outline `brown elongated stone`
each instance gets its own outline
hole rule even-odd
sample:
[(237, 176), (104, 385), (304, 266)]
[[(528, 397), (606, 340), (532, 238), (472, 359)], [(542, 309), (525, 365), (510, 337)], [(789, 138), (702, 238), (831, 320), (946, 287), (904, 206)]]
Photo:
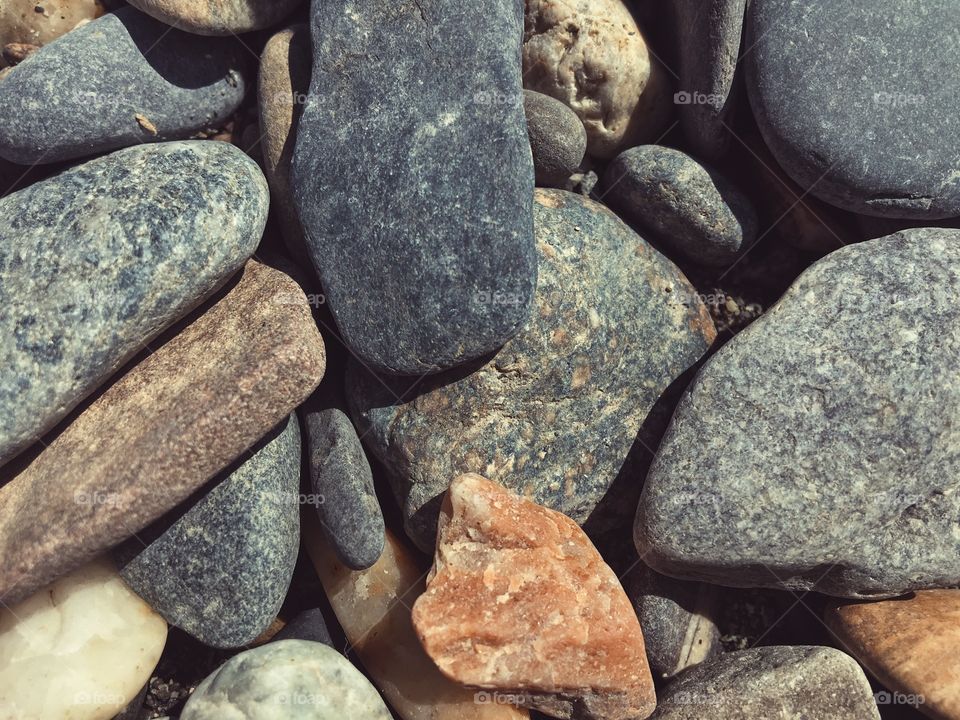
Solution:
[(236, 284), (188, 325), (132, 367), (77, 416), (54, 440), (0, 490), (0, 598), (9, 604), (137, 532), (178, 503), (238, 457), (305, 399), (320, 382), (325, 368), (324, 347), (303, 292), (288, 275), (253, 261), (247, 263)]

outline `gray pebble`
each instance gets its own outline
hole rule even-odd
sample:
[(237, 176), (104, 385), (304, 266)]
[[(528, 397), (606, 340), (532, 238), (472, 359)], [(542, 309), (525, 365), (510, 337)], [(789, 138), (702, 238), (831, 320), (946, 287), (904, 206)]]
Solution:
[(319, 642), (332, 647), (333, 643), (323, 615), (319, 607), (300, 612), (273, 637), (272, 642), (292, 639)]
[(576, 113), (566, 105), (553, 97), (529, 90), (524, 90), (523, 95), (528, 134), (534, 163), (536, 186), (563, 188), (570, 176), (577, 172), (586, 152), (587, 140), (586, 130)]

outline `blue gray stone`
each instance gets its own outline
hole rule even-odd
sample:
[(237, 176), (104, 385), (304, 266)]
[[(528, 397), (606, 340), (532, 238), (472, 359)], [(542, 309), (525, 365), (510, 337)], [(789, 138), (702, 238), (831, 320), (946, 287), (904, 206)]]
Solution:
[(301, 612), (288, 623), (273, 637), (272, 642), (291, 639), (306, 640), (323, 643), (332, 647), (333, 643), (323, 615), (319, 608), (313, 608)]

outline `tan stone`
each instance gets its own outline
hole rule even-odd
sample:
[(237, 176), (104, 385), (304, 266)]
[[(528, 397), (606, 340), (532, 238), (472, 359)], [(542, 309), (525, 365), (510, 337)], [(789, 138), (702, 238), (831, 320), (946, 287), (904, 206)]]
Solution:
[[(103, 14), (105, 10), (101, 0), (3, 0), (0, 4), (0, 49), (13, 43), (39, 46), (43, 46), (70, 31), (79, 23), (91, 20)], [(5, 63), (0, 57), (0, 67)]]
[(841, 647), (852, 654), (890, 690), (917, 700), (917, 709), (930, 717), (940, 720), (960, 720), (960, 597), (960, 589), (918, 591), (908, 597), (872, 602), (842, 604), (828, 608), (826, 615), (828, 625), (841, 642)]
[(12, 603), (138, 531), (181, 501), (237, 458), (301, 403), (319, 383), (324, 371), (324, 347), (303, 291), (286, 274), (252, 261), (247, 263), (237, 282), (185, 328), (160, 344), (101, 394), (0, 491), (0, 599)]
[(527, 720), (530, 715), (526, 711), (455, 684), (442, 675), (420, 645), (411, 623), (411, 606), (423, 590), (426, 573), (399, 539), (387, 530), (384, 550), (378, 562), (366, 570), (352, 571), (338, 561), (322, 536), (315, 513), (305, 512), (303, 518), (303, 538), (330, 602), (352, 648), (360, 658), (369, 676), (395, 711), (405, 720)]
[(279, 22), (297, 7), (302, 0), (129, 0), (131, 5), (160, 20), (179, 29), (201, 35), (232, 35), (266, 28)]
[(524, 704), (556, 717), (610, 720), (647, 718), (655, 709), (655, 695), (639, 622), (619, 581), (578, 525), (561, 513), (539, 506), (476, 474), (464, 474), (452, 481), (440, 516), (436, 557), (424, 592), (412, 610), (414, 626), (428, 654), (448, 677), (466, 685), (523, 697)]

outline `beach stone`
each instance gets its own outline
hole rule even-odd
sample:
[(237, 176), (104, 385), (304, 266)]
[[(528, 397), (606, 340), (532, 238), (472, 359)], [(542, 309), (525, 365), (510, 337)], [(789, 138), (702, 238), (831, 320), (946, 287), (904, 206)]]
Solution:
[(208, 36), (232, 35), (267, 28), (280, 22), (300, 4), (302, 0), (130, 0), (131, 5), (167, 24), (190, 33)]
[(647, 663), (641, 626), (618, 579), (577, 524), (562, 514), (535, 504), (478, 475), (469, 473), (452, 480), (440, 514), (437, 550), (425, 593), (416, 600), (411, 618), (424, 648), (443, 673), (460, 684), (522, 697), (521, 704), (544, 712), (553, 717), (598, 720), (623, 720), (648, 717), (656, 703), (652, 678)]
[(33, 54), (12, 69), (0, 84), (0, 155), (10, 161), (23, 164), (46, 163), (74, 159), (145, 143), (188, 138), (201, 129), (218, 126), (238, 108), (247, 90), (244, 48), (234, 39), (212, 39), (201, 41), (125, 6), (75, 30)]
[[(80, 23), (94, 19), (104, 14), (105, 10), (102, 0), (19, 0), (5, 0), (0, 7), (0, 49), (12, 44), (21, 44), (35, 46), (43, 46), (72, 30)], [(0, 58), (0, 68), (5, 64)]]
[(536, 184), (540, 187), (563, 187), (571, 176), (578, 171), (586, 150), (586, 132), (578, 116), (567, 106), (550, 96), (524, 89), (524, 108), (527, 121), (528, 135), (533, 156)]
[(286, 595), (297, 559), (299, 541), (300, 430), (295, 414), (240, 457), (239, 466), (213, 479), (211, 488), (177, 519), (164, 519), (121, 548), (121, 575), (130, 587), (166, 619), (209, 646), (231, 648), (249, 644), (273, 622)]
[(181, 720), (219, 720), (249, 718), (259, 720), (340, 720), (344, 718), (368, 718), (372, 720), (391, 720), (391, 715), (379, 694), (362, 673), (337, 651), (321, 643), (302, 640), (283, 640), (245, 651), (231, 658), (201, 683), (188, 700), (181, 715)]
[(18, 473), (0, 480), (0, 555), (6, 559), (0, 568), (0, 596), (12, 603), (139, 531), (184, 500), (253, 445), (310, 395), (322, 378), (325, 364), (323, 343), (302, 290), (287, 275), (250, 260), (237, 282), (186, 326), (174, 329), (88, 406)]
[(371, 468), (351, 420), (338, 407), (305, 411), (304, 417), (308, 446), (311, 487), (317, 498), (316, 509), (325, 537), (342, 563), (354, 570), (367, 569), (376, 562), (383, 550), (384, 540), (384, 521), (374, 488)]
[(540, 268), (534, 312), (523, 332), (485, 362), (418, 382), (377, 378), (354, 362), (347, 372), (348, 399), (356, 425), (367, 446), (389, 470), (394, 491), (404, 514), (407, 533), (427, 553), (433, 548), (440, 500), (452, 478), (467, 472), (477, 472), (583, 524), (621, 469), (647, 413), (665, 389), (705, 353), (716, 333), (705, 307), (682, 273), (606, 208), (587, 198), (560, 190), (536, 190), (535, 215)]
[(700, 264), (716, 266), (732, 263), (740, 252), (752, 246), (756, 238), (758, 222), (756, 212), (750, 200), (717, 170), (702, 164), (681, 151), (657, 145), (643, 145), (626, 150), (608, 165), (604, 179), (608, 202), (630, 219), (654, 231), (657, 237), (668, 249)]
[(847, 651), (851, 653), (885, 686), (896, 693), (882, 692), (877, 694), (878, 703), (895, 699), (898, 704), (912, 705), (929, 717), (947, 719), (960, 718), (960, 659), (956, 651), (960, 637), (960, 589), (920, 591), (908, 597), (873, 602), (837, 604), (827, 609), (825, 616), (828, 625)]
[[(528, 316), (537, 278), (531, 209), (534, 176), (522, 105), (519, 54), (521, 23), (519, 4), (511, 0), (467, 0), (453, 8), (436, 0), (399, 5), (373, 0), (333, 0), (313, 5), (312, 33), (314, 61), (310, 91), (299, 126), (292, 171), (293, 195), (331, 311), (347, 347), (366, 364), (381, 372), (419, 375), (440, 371), (493, 352), (516, 333)], [(478, 103), (480, 95), (510, 98), (493, 110)]]
[(643, 34), (623, 0), (571, 0), (561, 3), (550, 0), (526, 0), (522, 54), (524, 87), (556, 98), (574, 110), (585, 127), (588, 139), (587, 153), (597, 158), (609, 159), (630, 146), (657, 140), (658, 134), (665, 129), (671, 112), (670, 81), (664, 69), (650, 51)]
[(725, 654), (710, 662), (694, 667), (683, 673), (661, 691), (658, 708), (650, 720), (768, 720), (772, 718), (803, 718), (807, 720), (880, 720), (868, 680), (852, 657), (832, 648), (812, 646), (766, 646)]
[(960, 410), (960, 390), (953, 360), (960, 355), (960, 231), (943, 229), (916, 229), (842, 248), (815, 263), (797, 279), (776, 305), (712, 356), (688, 388), (675, 413), (646, 480), (637, 515), (634, 536), (638, 551), (651, 568), (672, 576), (743, 587), (758, 586), (818, 592), (852, 598), (900, 594), (915, 589), (960, 585), (960, 538), (955, 528), (960, 505), (960, 427), (952, 420)]
[(816, 197), (846, 210), (867, 215), (917, 219), (936, 219), (960, 215), (960, 138), (955, 119), (960, 109), (960, 85), (953, 70), (960, 62), (960, 43), (955, 42), (960, 26), (955, 4), (949, 0), (883, 1), (871, 4), (869, 12), (853, 4), (840, 7), (826, 0), (758, 0), (747, 10), (745, 69), (748, 94), (761, 134), (782, 167), (803, 187)]
[(167, 624), (124, 584), (109, 559), (96, 559), (17, 603), (0, 609), (0, 716), (6, 720), (110, 720), (138, 695), (149, 679), (163, 651), (167, 635)]
[(80, 165), (0, 199), (0, 334), (12, 340), (0, 348), (0, 464), (40, 437), (164, 329), (211, 295), (233, 275), (256, 249), (267, 219), (269, 195), (260, 169), (236, 148), (224, 143), (189, 141), (130, 148)]
[(318, 608), (313, 608), (301, 612), (274, 635), (273, 642), (292, 639), (318, 642), (334, 647), (322, 611)]

